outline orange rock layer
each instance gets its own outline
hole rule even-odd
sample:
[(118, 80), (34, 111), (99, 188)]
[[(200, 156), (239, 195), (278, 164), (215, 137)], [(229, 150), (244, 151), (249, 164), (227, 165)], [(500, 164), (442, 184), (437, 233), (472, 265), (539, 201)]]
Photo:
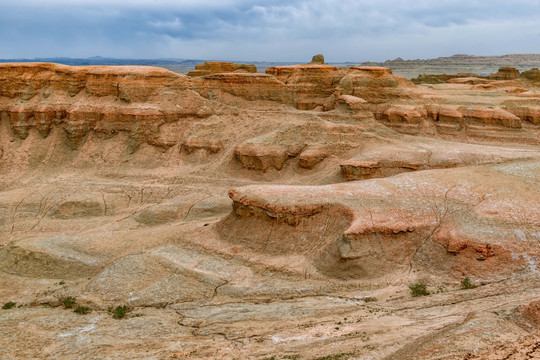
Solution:
[[(160, 126), (181, 120), (208, 118), (219, 108), (210, 102), (235, 105), (237, 101), (267, 101), (291, 106), (301, 110), (316, 110), (321, 112), (346, 111), (361, 114), (363, 119), (373, 118), (399, 132), (464, 140), (534, 144), (539, 144), (540, 104), (534, 94), (514, 96), (515, 100), (496, 105), (477, 102), (466, 106), (450, 104), (437, 92), (416, 87), (412, 82), (396, 76), (388, 69), (376, 67), (354, 67), (343, 69), (327, 65), (311, 64), (268, 68), (267, 74), (249, 73), (218, 73), (197, 77), (188, 77), (159, 68), (145, 67), (72, 67), (60, 65), (38, 63), (34, 64), (0, 64), (0, 120), (8, 124), (15, 138), (25, 139), (33, 128), (46, 138), (54, 126), (62, 128), (71, 147), (76, 148), (89, 132), (93, 131), (110, 136), (120, 132), (127, 132), (134, 151), (142, 142), (166, 148), (174, 144), (160, 135)], [(287, 158), (299, 153), (279, 150), (281, 160), (262, 161), (259, 165), (246, 157), (254, 154), (246, 144), (237, 149), (237, 155), (247, 168), (275, 167), (279, 169)], [(328, 155), (328, 150), (312, 150), (302, 156), (302, 164), (309, 168)], [(216, 63), (211, 66), (216, 72), (227, 68), (227, 64)], [(221, 146), (206, 144), (215, 151)], [(186, 149), (193, 148), (186, 140)]]

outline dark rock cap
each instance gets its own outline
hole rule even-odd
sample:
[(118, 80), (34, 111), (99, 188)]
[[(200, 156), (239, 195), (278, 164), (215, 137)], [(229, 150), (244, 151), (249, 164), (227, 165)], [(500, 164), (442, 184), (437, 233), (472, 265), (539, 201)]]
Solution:
[(324, 56), (321, 54), (316, 54), (318, 55), (314, 55), (312, 58), (311, 64), (321, 64), (321, 65), (325, 64)]

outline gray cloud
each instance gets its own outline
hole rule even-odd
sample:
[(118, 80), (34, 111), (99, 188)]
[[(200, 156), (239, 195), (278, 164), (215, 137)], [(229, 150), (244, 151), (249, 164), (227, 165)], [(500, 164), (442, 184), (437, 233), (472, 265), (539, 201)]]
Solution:
[(412, 1), (400, 0), (372, 1), (358, 0), (302, 0), (294, 1), (272, 0), (177, 0), (131, 1), (109, 0), (50, 0), (46, 2), (34, 0), (0, 1), (0, 58), (19, 57), (58, 56), (83, 57), (97, 55), (119, 57), (155, 58), (162, 57), (205, 58), (240, 60), (303, 61), (314, 53), (323, 52), (329, 61), (347, 61), (382, 60), (399, 56), (406, 58), (422, 58), (450, 55), (454, 53), (495, 54), (537, 52), (537, 25), (540, 21), (540, 0), (501, 1), (467, 0)]

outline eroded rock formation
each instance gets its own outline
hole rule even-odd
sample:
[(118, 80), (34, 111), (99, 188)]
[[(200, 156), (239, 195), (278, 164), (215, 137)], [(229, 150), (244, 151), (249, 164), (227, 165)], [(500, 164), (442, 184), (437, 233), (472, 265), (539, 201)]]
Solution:
[[(432, 83), (418, 86), (382, 67), (356, 66), (347, 69), (326, 65), (320, 56), (310, 64), (274, 67), (261, 74), (252, 68), (224, 63), (206, 63), (190, 77), (152, 67), (73, 67), (50, 64), (3, 64), (0, 72), (0, 304), (17, 303), (17, 307), (0, 311), (0, 358), (84, 357), (169, 358), (278, 358), (364, 357), (378, 359), (446, 359), (516, 354), (514, 343), (536, 356), (540, 247), (540, 105), (534, 72), (501, 71), (489, 79), (468, 76), (434, 77)], [(132, 311), (125, 320), (113, 320), (108, 310), (124, 304)], [(92, 312), (81, 316), (62, 307), (67, 297)], [(431, 296), (413, 297), (409, 285), (425, 285)]]
[(497, 73), (492, 74), (488, 76), (489, 79), (498, 80), (512, 80), (516, 79), (520, 77), (520, 72), (516, 68), (510, 67), (501, 67), (498, 71)]
[(229, 62), (224, 62), (210, 61), (195, 65), (195, 69), (187, 74), (189, 76), (201, 76), (219, 73), (256, 73), (257, 69), (255, 65), (249, 64), (240, 64)]

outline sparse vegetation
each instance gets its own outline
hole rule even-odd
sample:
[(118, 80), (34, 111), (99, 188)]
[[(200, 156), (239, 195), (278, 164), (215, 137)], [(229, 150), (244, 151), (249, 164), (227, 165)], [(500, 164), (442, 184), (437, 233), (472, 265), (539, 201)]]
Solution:
[(445, 286), (442, 285), (438, 287), (436, 293), (442, 293), (446, 291), (446, 290)]
[(347, 353), (343, 353), (332, 355), (328, 355), (321, 357), (316, 358), (315, 360), (334, 360), (347, 359), (355, 355), (355, 353), (354, 352), (351, 352)]
[(69, 309), (73, 308), (73, 307), (76, 303), (75, 299), (72, 297), (70, 296), (62, 299), (62, 304), (65, 309)]
[(129, 310), (127, 306), (125, 305), (121, 305), (123, 306), (117, 306), (113, 311), (111, 308), (112, 312), (112, 317), (115, 319), (120, 319), (125, 318)]
[(418, 283), (410, 285), (409, 286), (409, 287), (411, 291), (411, 295), (414, 297), (425, 296), (430, 295), (430, 293), (427, 289), (427, 285), (423, 283)]
[(366, 297), (361, 299), (363, 300), (363, 301), (367, 303), (372, 302), (378, 301), (377, 300), (377, 298), (373, 297)]
[[(179, 353), (171, 354), (168, 358), (174, 359), (185, 358), (195, 354), (197, 351), (198, 350), (193, 350), (186, 354), (187, 353)], [(240, 360), (237, 358), (233, 358), (233, 360)]]
[(90, 312), (90, 308), (82, 306), (78, 306), (74, 311), (76, 313), (80, 315), (84, 315), (89, 313)]
[(477, 287), (477, 285), (476, 285), (471, 281), (469, 277), (465, 277), (461, 282), (461, 288), (464, 289), (473, 289)]
[(16, 303), (11, 301), (7, 302), (2, 306), (3, 311), (4, 310), (6, 310), (14, 308), (16, 305)]

